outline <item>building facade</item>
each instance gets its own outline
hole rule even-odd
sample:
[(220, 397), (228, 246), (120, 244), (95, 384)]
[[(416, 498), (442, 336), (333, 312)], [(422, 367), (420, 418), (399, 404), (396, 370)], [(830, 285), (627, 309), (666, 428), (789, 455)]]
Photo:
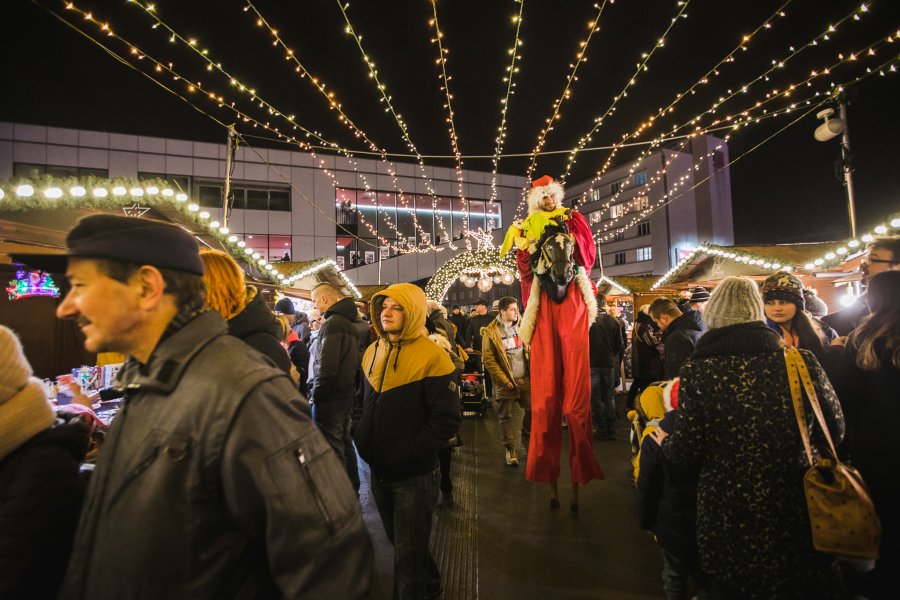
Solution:
[(587, 181), (572, 185), (567, 191), (567, 206), (576, 205), (589, 222), (598, 242), (598, 258), (593, 275), (598, 278), (601, 273), (612, 276), (663, 274), (702, 241), (729, 246), (734, 242), (728, 148), (725, 141), (703, 134), (679, 144), (674, 148), (659, 149), (638, 161), (633, 161), (611, 169), (597, 181)]
[[(232, 167), (227, 224), (231, 232), (269, 261), (331, 258), (344, 268), (348, 277), (358, 285), (415, 281), (430, 277), (446, 260), (467, 247), (462, 235), (469, 230), (494, 231), (497, 239), (511, 220), (525, 182), (523, 177), (498, 174), (496, 200), (492, 202), (491, 173), (463, 170), (463, 201), (458, 198), (459, 185), (454, 169), (405, 163), (388, 164), (380, 160), (314, 155), (305, 152), (241, 146), (237, 149)], [(163, 179), (190, 196), (214, 220), (225, 222), (226, 145), (174, 139), (0, 122), (0, 181), (45, 174), (62, 177), (89, 176), (106, 178)]]

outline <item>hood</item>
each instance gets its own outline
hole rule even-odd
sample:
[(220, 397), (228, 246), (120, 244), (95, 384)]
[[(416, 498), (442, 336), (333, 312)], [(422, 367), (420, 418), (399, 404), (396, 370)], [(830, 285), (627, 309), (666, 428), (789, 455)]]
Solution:
[(652, 326), (655, 330), (657, 327), (651, 316), (642, 312), (638, 311), (636, 314), (636, 322), (646, 324)]
[(678, 330), (694, 330), (702, 332), (706, 329), (702, 321), (702, 315), (697, 311), (693, 311), (686, 312), (679, 317), (672, 321), (668, 328), (668, 334)]
[(403, 283), (394, 285), (372, 296), (370, 316), (372, 324), (380, 338), (388, 339), (380, 322), (380, 315), (385, 298), (391, 298), (404, 309), (405, 321), (400, 341), (409, 342), (421, 336), (421, 329), (425, 326), (426, 310), (426, 298), (423, 290), (414, 284)]
[(358, 317), (358, 312), (354, 300), (348, 296), (338, 301), (327, 310), (324, 316), (327, 318), (333, 314), (337, 314), (345, 317), (352, 322), (356, 321)]
[(282, 340), (281, 327), (272, 311), (265, 303), (262, 296), (258, 294), (256, 288), (249, 286), (248, 291), (248, 301), (243, 311), (228, 321), (229, 334), (239, 338), (243, 339), (255, 333), (267, 333), (273, 336), (278, 340)]

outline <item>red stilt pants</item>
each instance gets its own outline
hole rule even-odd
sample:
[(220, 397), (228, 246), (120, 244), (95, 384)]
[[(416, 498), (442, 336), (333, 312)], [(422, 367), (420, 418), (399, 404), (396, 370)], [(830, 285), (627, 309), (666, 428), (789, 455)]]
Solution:
[(531, 343), (530, 365), (532, 398), (532, 423), (526, 477), (529, 481), (554, 482), (559, 478), (561, 447), (561, 416), (566, 415), (570, 441), (569, 457), (572, 483), (584, 483), (605, 477), (593, 453), (590, 396), (589, 334), (588, 311), (577, 284), (573, 281), (563, 303), (557, 304), (542, 291), (535, 329)]

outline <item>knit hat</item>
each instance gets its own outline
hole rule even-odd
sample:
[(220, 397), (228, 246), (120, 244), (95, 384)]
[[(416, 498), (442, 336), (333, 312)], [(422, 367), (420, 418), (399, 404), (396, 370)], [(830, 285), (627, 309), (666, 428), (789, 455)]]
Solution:
[(822, 317), (828, 315), (828, 308), (825, 302), (817, 296), (814, 290), (810, 288), (804, 288), (803, 292), (806, 310), (815, 317)]
[(672, 380), (665, 383), (663, 387), (663, 396), (666, 412), (670, 412), (679, 408), (678, 394), (680, 385), (680, 378), (677, 377)]
[(555, 195), (560, 207), (564, 198), (564, 188), (550, 176), (546, 175), (537, 179), (532, 182), (532, 188), (527, 195), (527, 200), (529, 215), (541, 211), (540, 204), (541, 200), (546, 196), (551, 195)]
[(796, 277), (786, 272), (779, 272), (770, 276), (763, 282), (761, 290), (763, 295), (764, 301), (778, 299), (794, 303), (800, 310), (804, 309), (805, 305), (802, 282)]
[(726, 277), (713, 291), (703, 311), (703, 318), (710, 328), (718, 328), (741, 323), (765, 320), (763, 302), (756, 284), (748, 278), (736, 277)]
[(54, 412), (44, 392), (43, 386), (40, 380), (32, 376), (32, 370), (24, 355), (21, 344), (15, 334), (6, 327), (0, 326), (0, 460), (5, 457), (39, 432), (51, 426), (55, 420)]
[(289, 298), (285, 296), (276, 302), (274, 309), (278, 312), (288, 315), (292, 315), (296, 314), (296, 310), (293, 303)]
[(692, 303), (703, 302), (707, 302), (710, 298), (710, 294), (708, 290), (703, 287), (696, 287), (691, 291), (690, 302)]

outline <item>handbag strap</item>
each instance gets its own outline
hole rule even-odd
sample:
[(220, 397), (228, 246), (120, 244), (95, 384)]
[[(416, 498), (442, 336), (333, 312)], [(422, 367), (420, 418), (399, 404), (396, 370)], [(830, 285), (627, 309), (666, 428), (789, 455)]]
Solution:
[(793, 406), (801, 437), (810, 465), (814, 465), (814, 460), (811, 448), (803, 404), (801, 390), (801, 381), (799, 371), (796, 364), (796, 359), (800, 358), (801, 363), (802, 360), (795, 348), (785, 347), (784, 351), (787, 373)]
[[(785, 348), (785, 355), (788, 366), (788, 377), (791, 384), (791, 391), (796, 413), (799, 409), (801, 416), (803, 412), (802, 398), (800, 396), (799, 384), (802, 383), (814, 413), (827, 442), (833, 458), (837, 463), (838, 455), (808, 370), (807, 366), (798, 349), (794, 348)], [(804, 442), (807, 449), (808, 456), (811, 456), (808, 437), (808, 431), (804, 425), (801, 434), (804, 438)]]

